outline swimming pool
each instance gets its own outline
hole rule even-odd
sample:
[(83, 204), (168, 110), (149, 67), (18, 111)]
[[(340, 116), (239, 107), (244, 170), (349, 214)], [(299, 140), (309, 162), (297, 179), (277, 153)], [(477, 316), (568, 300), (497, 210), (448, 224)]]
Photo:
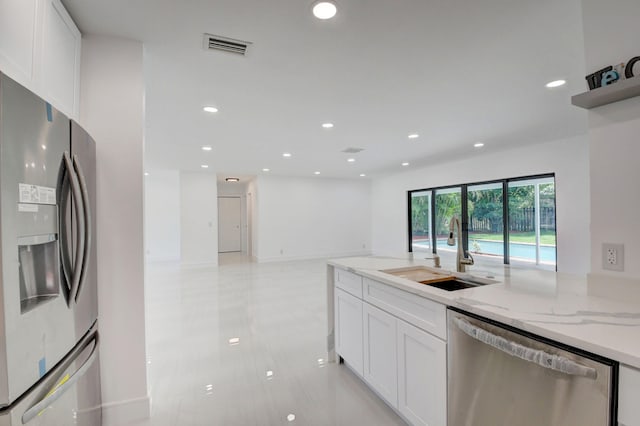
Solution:
[[(471, 253), (494, 255), (503, 255), (503, 242), (498, 241), (480, 240), (476, 240), (470, 239), (470, 249)], [(535, 244), (517, 243), (510, 243), (509, 246), (510, 257), (535, 261), (536, 255), (536, 248)], [(556, 264), (556, 246), (540, 245), (540, 259), (541, 263), (547, 263)], [(451, 250), (455, 249), (446, 244), (446, 239), (438, 239), (437, 244), (438, 249)], [(427, 248), (431, 246), (427, 240), (413, 242), (414, 247), (423, 248)], [(474, 240), (479, 246), (479, 251), (473, 242)]]

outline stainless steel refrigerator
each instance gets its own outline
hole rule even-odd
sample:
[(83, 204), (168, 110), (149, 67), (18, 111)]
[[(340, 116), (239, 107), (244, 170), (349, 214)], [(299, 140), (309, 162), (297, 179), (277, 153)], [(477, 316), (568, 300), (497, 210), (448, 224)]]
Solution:
[(95, 143), (81, 127), (42, 99), (5, 75), (0, 73), (0, 408), (0, 426), (17, 425), (67, 426), (73, 425), (101, 426), (101, 413), (95, 219)]

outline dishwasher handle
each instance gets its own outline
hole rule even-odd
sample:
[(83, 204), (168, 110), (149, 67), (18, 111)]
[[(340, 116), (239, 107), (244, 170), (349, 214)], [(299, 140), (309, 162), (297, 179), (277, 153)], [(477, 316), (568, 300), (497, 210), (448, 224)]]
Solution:
[(570, 375), (581, 376), (595, 380), (597, 377), (597, 373), (596, 369), (582, 365), (565, 357), (548, 353), (542, 350), (531, 348), (509, 340), (476, 326), (461, 318), (453, 317), (452, 319), (455, 325), (463, 332), (467, 335), (483, 343), (493, 347), (507, 354), (538, 365), (542, 367)]

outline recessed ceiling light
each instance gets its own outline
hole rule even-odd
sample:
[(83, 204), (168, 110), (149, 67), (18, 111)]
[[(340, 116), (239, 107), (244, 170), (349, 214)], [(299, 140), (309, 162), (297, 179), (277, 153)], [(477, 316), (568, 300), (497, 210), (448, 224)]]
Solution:
[(366, 177), (366, 174), (363, 173), (358, 176), (362, 177)]
[(208, 165), (200, 165), (202, 166), (200, 167), (205, 169), (209, 167)]
[(562, 80), (558, 80), (552, 81), (546, 84), (546, 87), (549, 88), (553, 88), (562, 86), (566, 84), (566, 81), (561, 79)]
[(476, 144), (475, 142), (474, 147), (479, 148), (484, 146), (484, 143), (480, 142), (477, 143)]
[(239, 344), (240, 340), (240, 338), (236, 337), (229, 339), (229, 344), (231, 345), (235, 345)]
[(319, 175), (322, 173), (319, 171), (315, 171), (314, 173), (315, 175)]
[(268, 168), (263, 168), (262, 171), (264, 172), (268, 172), (271, 170)]
[(335, 127), (333, 123), (324, 123), (323, 122), (322, 127), (327, 129)]
[(203, 107), (203, 109), (205, 112), (214, 113), (218, 112), (218, 108), (211, 106), (207, 106)]
[(211, 151), (212, 149), (212, 147), (210, 146), (202, 146), (202, 148), (200, 148), (204, 151)]
[(281, 155), (286, 158), (289, 158), (293, 155), (290, 153), (286, 152)]
[(408, 137), (410, 139), (417, 139), (419, 136), (419, 134), (415, 134), (416, 133), (412, 134), (409, 134)]
[(225, 179), (226, 182), (238, 182), (241, 180), (238, 178), (234, 177), (230, 177)]
[(350, 158), (346, 160), (349, 162), (352, 163), (356, 161), (354, 158)]
[(322, 0), (317, 2), (313, 4), (313, 13), (316, 18), (323, 20), (329, 19), (335, 16), (337, 12), (337, 7), (333, 1)]
[(145, 171), (144, 176), (149, 176), (149, 174), (150, 173), (146, 172)]
[(409, 166), (409, 162), (403, 162), (401, 165), (407, 167), (405, 166)]
[(296, 416), (293, 414), (288, 414), (287, 419), (289, 422), (293, 422), (295, 420)]

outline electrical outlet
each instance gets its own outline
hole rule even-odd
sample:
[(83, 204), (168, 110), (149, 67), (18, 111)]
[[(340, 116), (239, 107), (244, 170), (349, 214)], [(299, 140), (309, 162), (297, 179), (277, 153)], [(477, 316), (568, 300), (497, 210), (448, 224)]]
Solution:
[(602, 268), (606, 270), (619, 271), (621, 272), (624, 271), (624, 245), (622, 244), (603, 243), (602, 248)]

